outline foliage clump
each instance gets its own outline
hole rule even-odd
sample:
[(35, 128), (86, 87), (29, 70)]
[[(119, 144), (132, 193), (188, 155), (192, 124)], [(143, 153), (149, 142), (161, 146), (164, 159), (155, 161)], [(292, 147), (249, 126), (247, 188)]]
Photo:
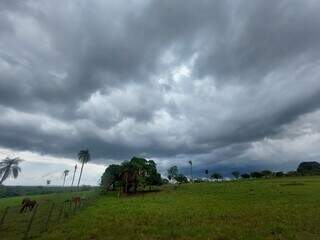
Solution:
[(160, 185), (162, 184), (161, 174), (157, 172), (156, 163), (152, 160), (147, 160), (143, 158), (134, 157), (129, 161), (125, 161), (120, 164), (121, 165), (113, 164), (107, 167), (101, 179), (101, 186), (104, 191), (116, 190), (116, 188), (121, 188), (123, 192), (128, 193), (133, 192), (137, 192), (138, 187), (143, 187), (150, 186), (148, 187)]

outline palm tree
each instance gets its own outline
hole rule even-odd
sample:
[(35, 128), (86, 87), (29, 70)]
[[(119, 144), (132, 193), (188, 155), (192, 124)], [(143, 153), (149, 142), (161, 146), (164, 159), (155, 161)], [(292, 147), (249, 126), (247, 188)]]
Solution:
[(64, 170), (63, 175), (64, 175), (63, 186), (65, 185), (65, 181), (67, 176), (69, 172), (69, 170)]
[(8, 157), (0, 162), (0, 177), (1, 175), (0, 185), (2, 185), (5, 180), (9, 177), (12, 176), (15, 178), (17, 178), (19, 174), (20, 171), (21, 173), (21, 168), (18, 166), (20, 162), (24, 161), (18, 157), (14, 158), (8, 158)]
[(74, 168), (73, 176), (72, 180), (71, 187), (73, 186), (76, 172), (77, 168), (77, 163)]
[(84, 150), (81, 150), (78, 154), (78, 158), (79, 160), (82, 164), (80, 173), (77, 186), (79, 187), (82, 175), (84, 164), (90, 161), (90, 154), (88, 149)]
[(192, 166), (192, 162), (191, 159), (188, 163), (190, 164), (190, 175), (191, 173), (190, 182), (194, 181), (193, 180), (193, 175)]

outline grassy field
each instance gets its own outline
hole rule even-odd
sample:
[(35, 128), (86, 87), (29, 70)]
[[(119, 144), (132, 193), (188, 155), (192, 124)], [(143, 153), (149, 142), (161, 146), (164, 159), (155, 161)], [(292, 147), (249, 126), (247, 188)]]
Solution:
[[(70, 208), (70, 204), (64, 204), (65, 200), (69, 199), (73, 196), (77, 196), (86, 197), (90, 200), (96, 198), (97, 192), (93, 191), (83, 191), (79, 192), (57, 193), (44, 195), (28, 196), (37, 201), (38, 207), (29, 235), (32, 239), (42, 234), (45, 228), (45, 223), (48, 216), (49, 210), (54, 202), (54, 205), (50, 221), (48, 225), (49, 230), (56, 227), (58, 225), (64, 224), (67, 220), (79, 212), (81, 209), (74, 210)], [(21, 201), (23, 197), (13, 197), (9, 198), (0, 198), (0, 222), (3, 215), (5, 208), (9, 207), (3, 225), (0, 225), (0, 240), (14, 240), (23, 238), (27, 228), (28, 222), (31, 217), (31, 213), (28, 211), (24, 214), (19, 213)]]
[[(182, 185), (176, 190), (171, 186), (167, 186), (160, 192), (128, 197), (117, 198), (116, 193), (99, 197), (95, 203), (79, 212), (66, 220), (63, 225), (59, 225), (34, 239), (168, 239), (215, 239), (219, 240), (236, 239), (251, 239), (255, 240), (264, 239), (320, 239), (320, 177), (299, 177), (297, 178), (286, 178), (215, 183), (202, 183)], [(1, 207), (3, 200), (0, 200)]]

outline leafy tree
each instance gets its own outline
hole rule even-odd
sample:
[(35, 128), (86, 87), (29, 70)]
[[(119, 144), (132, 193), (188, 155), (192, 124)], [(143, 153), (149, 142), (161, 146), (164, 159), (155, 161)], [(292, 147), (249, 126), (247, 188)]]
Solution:
[(272, 171), (268, 170), (263, 170), (262, 172), (261, 170), (261, 175), (264, 177), (271, 177), (272, 175)]
[(281, 177), (284, 176), (284, 173), (281, 171), (279, 171), (275, 173), (276, 178), (277, 177)]
[(167, 171), (169, 181), (170, 180), (171, 180), (178, 176), (179, 173), (178, 168), (177, 166), (174, 166), (170, 167)]
[(90, 154), (88, 149), (84, 150), (81, 150), (78, 154), (78, 160), (82, 163), (81, 168), (80, 174), (79, 177), (77, 186), (79, 187), (82, 175), (84, 164), (88, 163), (90, 160)]
[(104, 190), (112, 190), (114, 191), (116, 187), (116, 183), (120, 181), (121, 179), (121, 165), (111, 164), (106, 169), (101, 178), (101, 186), (103, 186)]
[(232, 174), (236, 180), (237, 179), (240, 177), (240, 172), (238, 171), (233, 171)]
[(109, 166), (105, 171), (101, 179), (101, 187), (105, 190), (114, 190), (117, 185), (123, 187), (123, 192), (128, 193), (132, 191), (136, 193), (138, 186), (143, 186), (144, 188), (147, 184), (151, 188), (152, 185), (161, 185), (162, 183), (161, 175), (157, 171), (156, 167), (156, 163), (152, 160), (147, 160), (143, 158), (134, 157), (129, 161), (125, 161), (118, 165), (114, 164)]
[(243, 173), (245, 174), (241, 174), (241, 178), (247, 179), (251, 177), (250, 176), (248, 173)]
[(179, 183), (188, 183), (188, 180), (186, 176), (182, 174), (177, 174), (174, 179)]
[(48, 187), (51, 183), (51, 180), (47, 180), (46, 182)]
[(6, 158), (0, 162), (0, 175), (1, 179), (0, 181), (0, 185), (3, 185), (3, 183), (7, 178), (12, 176), (16, 179), (21, 171), (21, 168), (18, 166), (23, 160), (17, 157), (18, 158), (8, 158), (8, 157)]
[(302, 175), (320, 175), (320, 163), (314, 161), (312, 162), (304, 162), (300, 163), (296, 171)]
[(148, 160), (146, 164), (146, 170), (144, 182), (147, 186), (148, 184), (151, 189), (151, 186), (158, 186), (162, 184), (162, 181), (160, 173), (158, 173), (156, 167), (156, 163), (152, 160)]
[(296, 171), (290, 171), (285, 174), (285, 175), (289, 177), (296, 176), (301, 176), (301, 173)]
[(251, 172), (250, 175), (252, 178), (259, 178), (263, 177), (262, 173), (261, 172), (253, 171), (255, 172)]
[(211, 176), (212, 179), (217, 179), (215, 180), (222, 179), (223, 179), (223, 176), (221, 174), (217, 173), (213, 173)]
[(69, 170), (64, 170), (63, 175), (64, 176), (63, 183), (63, 187), (65, 185), (65, 181), (68, 174), (69, 174)]

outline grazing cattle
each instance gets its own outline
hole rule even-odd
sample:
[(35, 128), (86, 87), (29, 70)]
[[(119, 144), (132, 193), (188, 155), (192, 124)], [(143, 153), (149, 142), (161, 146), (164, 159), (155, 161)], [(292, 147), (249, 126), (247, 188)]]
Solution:
[(72, 199), (71, 200), (74, 205), (74, 207), (77, 207), (81, 205), (81, 197), (77, 196), (76, 197), (72, 197)]
[(85, 198), (81, 198), (80, 196), (76, 196), (74, 197), (73, 197), (70, 199), (65, 200), (64, 203), (70, 203), (70, 207), (73, 205), (74, 208), (80, 207), (83, 200), (85, 200)]
[(29, 199), (31, 198), (24, 198), (22, 201), (21, 206), (22, 204), (21, 210), (20, 208), (20, 213), (26, 212), (27, 210), (28, 208), (30, 212), (32, 211), (35, 206), (37, 202), (34, 200)]

